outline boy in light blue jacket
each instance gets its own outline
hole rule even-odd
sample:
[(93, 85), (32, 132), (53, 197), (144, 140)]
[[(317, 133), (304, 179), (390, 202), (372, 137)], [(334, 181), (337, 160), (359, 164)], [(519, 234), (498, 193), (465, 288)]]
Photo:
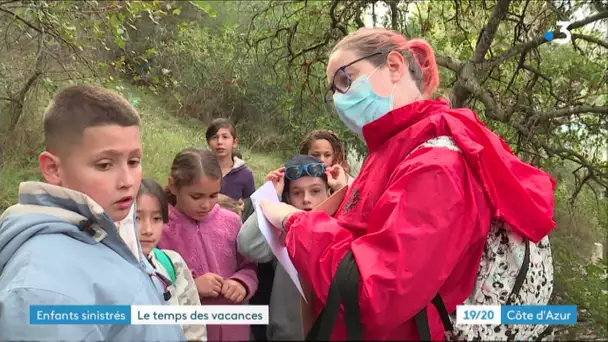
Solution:
[(166, 279), (159, 277), (143, 255), (136, 237), (134, 218), (129, 217), (140, 184), (142, 151), (139, 114), (122, 96), (103, 88), (83, 85), (67, 88), (57, 95), (46, 110), (44, 119), (45, 151), (39, 155), (39, 166), (45, 182), (23, 182), (19, 190), (19, 203), (6, 210), (0, 219), (0, 341), (20, 340), (39, 341), (185, 341), (179, 325), (112, 325), (82, 324), (60, 325), (31, 325), (29, 307), (33, 305), (165, 305), (163, 296)]

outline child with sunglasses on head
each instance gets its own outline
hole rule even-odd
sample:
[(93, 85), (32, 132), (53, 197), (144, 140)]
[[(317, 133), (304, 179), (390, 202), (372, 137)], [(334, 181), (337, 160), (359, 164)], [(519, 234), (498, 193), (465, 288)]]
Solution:
[[(257, 213), (253, 213), (244, 224), (237, 238), (239, 252), (254, 261), (261, 263), (267, 263), (271, 262), (276, 265), (274, 277), (271, 281), (271, 292), (269, 304), (269, 314), (270, 320), (267, 330), (267, 336), (269, 340), (304, 340), (301, 317), (300, 304), (300, 294), (287, 273), (282, 266), (277, 264), (272, 252), (258, 226), (257, 219)], [(285, 202), (290, 204), (299, 209), (309, 211), (313, 209), (329, 197), (332, 190), (336, 191), (347, 184), (336, 181), (333, 190), (328, 181), (328, 171), (326, 165), (316, 158), (306, 155), (298, 155), (289, 160), (283, 168), (273, 171), (268, 175), (266, 180), (273, 182), (277, 195)]]
[[(203, 305), (241, 305), (257, 291), (256, 265), (238, 253), (236, 243), (237, 235), (241, 227), (241, 218), (232, 211), (222, 208), (218, 203), (218, 197), (222, 183), (222, 172), (216, 156), (213, 152), (196, 148), (187, 148), (175, 156), (167, 186), (169, 194), (168, 222), (163, 230), (159, 246), (176, 251), (181, 254), (191, 269)], [(207, 325), (208, 339), (212, 341), (244, 341), (249, 339), (249, 325)]]
[[(166, 194), (158, 183), (150, 179), (143, 179), (136, 200), (136, 214), (137, 230), (143, 254), (147, 257), (153, 267), (173, 283), (167, 288), (170, 297), (167, 302), (172, 305), (201, 305), (196, 285), (192, 276), (191, 272), (183, 258), (177, 252), (170, 250), (163, 250), (156, 248), (162, 233), (164, 224), (168, 222), (168, 202)], [(205, 325), (182, 325), (183, 332), (188, 341), (207, 341)]]
[[(342, 142), (333, 131), (324, 129), (320, 130), (314, 130), (308, 133), (303, 139), (300, 144), (299, 153), (303, 155), (309, 155), (318, 159), (325, 164), (326, 168), (336, 175), (340, 182), (346, 182), (349, 186), (354, 181), (354, 177), (350, 173), (350, 167), (346, 160), (346, 155), (344, 146)], [(330, 176), (329, 181), (331, 185), (334, 181)]]

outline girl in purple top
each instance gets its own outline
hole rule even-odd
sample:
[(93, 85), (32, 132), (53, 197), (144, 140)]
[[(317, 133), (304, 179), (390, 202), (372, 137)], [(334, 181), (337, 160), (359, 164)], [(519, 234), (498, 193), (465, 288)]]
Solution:
[[(241, 226), (241, 220), (238, 215), (219, 206), (218, 201), (222, 178), (221, 169), (215, 154), (210, 151), (196, 148), (188, 148), (176, 155), (172, 166), (167, 189), (169, 193), (169, 220), (164, 229), (159, 244), (159, 248), (173, 250), (181, 254), (192, 272), (203, 305), (218, 305), (241, 304), (248, 299), (256, 292), (258, 283), (255, 265), (238, 253), (236, 240)], [(208, 341), (246, 341), (249, 337), (249, 327), (233, 325), (207, 325)]]
[(207, 143), (210, 148), (217, 156), (221, 169), (223, 180), (220, 192), (236, 200), (249, 198), (255, 190), (254, 178), (251, 170), (247, 167), (242, 159), (235, 156), (233, 152), (238, 143), (235, 125), (229, 120), (224, 118), (220, 118), (212, 121), (205, 134)]

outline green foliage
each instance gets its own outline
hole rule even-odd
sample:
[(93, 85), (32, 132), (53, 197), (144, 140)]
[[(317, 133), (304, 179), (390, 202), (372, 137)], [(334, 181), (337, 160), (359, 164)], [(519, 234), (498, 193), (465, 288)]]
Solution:
[(579, 323), (575, 326), (559, 328), (558, 334), (562, 340), (585, 340), (596, 339), (603, 340), (608, 338), (608, 331), (605, 324), (608, 317), (608, 293), (606, 273), (608, 269), (608, 260), (604, 254), (604, 260), (598, 263), (590, 263), (593, 243), (605, 243), (608, 236), (608, 198), (598, 199), (595, 193), (589, 188), (584, 188), (573, 202), (570, 198), (576, 184), (567, 175), (575, 169), (574, 163), (562, 163), (551, 170), (558, 183), (555, 195), (556, 199), (555, 218), (557, 229), (550, 235), (554, 262), (555, 278), (554, 303), (559, 304), (577, 304), (579, 309)]
[[(12, 60), (14, 68), (8, 69), (0, 68), (0, 119), (0, 129), (10, 131), (22, 122), (30, 93), (40, 87), (52, 94), (58, 90), (55, 80), (73, 80), (95, 75), (103, 82), (108, 77), (106, 63), (109, 51), (114, 48), (124, 50), (126, 43), (129, 39), (128, 28), (135, 28), (133, 22), (144, 15), (154, 21), (156, 17), (167, 15), (159, 1), (133, 2), (85, 0), (87, 1), (10, 1), (0, 2), (0, 33), (5, 39), (6, 49), (0, 50), (0, 58), (4, 61)], [(5, 141), (1, 139), (3, 149), (11, 149), (11, 139)]]
[(211, 17), (215, 17), (217, 14), (217, 10), (215, 10), (212, 6), (209, 1), (204, 1), (199, 0), (195, 1), (188, 1), (192, 4), (203, 11)]

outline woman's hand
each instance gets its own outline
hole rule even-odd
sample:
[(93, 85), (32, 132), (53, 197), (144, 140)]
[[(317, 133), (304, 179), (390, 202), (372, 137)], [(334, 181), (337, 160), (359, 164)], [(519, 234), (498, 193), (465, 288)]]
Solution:
[(247, 293), (246, 289), (243, 284), (238, 281), (230, 279), (225, 279), (222, 285), (221, 292), (224, 297), (232, 302), (236, 304), (240, 304), (245, 298)]
[(292, 206), (282, 202), (275, 203), (266, 201), (261, 201), (260, 204), (263, 213), (266, 218), (272, 225), (280, 230), (278, 233), (280, 234), (283, 230), (283, 224), (290, 215), (302, 211)]
[(281, 198), (285, 183), (284, 182), (284, 167), (280, 168), (270, 172), (267, 176), (265, 180), (267, 183), (267, 181), (271, 181), (274, 185), (275, 191), (278, 197)]
[(346, 173), (344, 169), (341, 165), (337, 164), (333, 166), (326, 169), (326, 173), (328, 181), (328, 185), (329, 185), (333, 192), (335, 192), (341, 189), (347, 185), (348, 178)]
[(203, 297), (217, 297), (222, 291), (222, 283), (225, 281), (222, 277), (214, 273), (210, 272), (196, 278), (195, 283), (199, 293)]

